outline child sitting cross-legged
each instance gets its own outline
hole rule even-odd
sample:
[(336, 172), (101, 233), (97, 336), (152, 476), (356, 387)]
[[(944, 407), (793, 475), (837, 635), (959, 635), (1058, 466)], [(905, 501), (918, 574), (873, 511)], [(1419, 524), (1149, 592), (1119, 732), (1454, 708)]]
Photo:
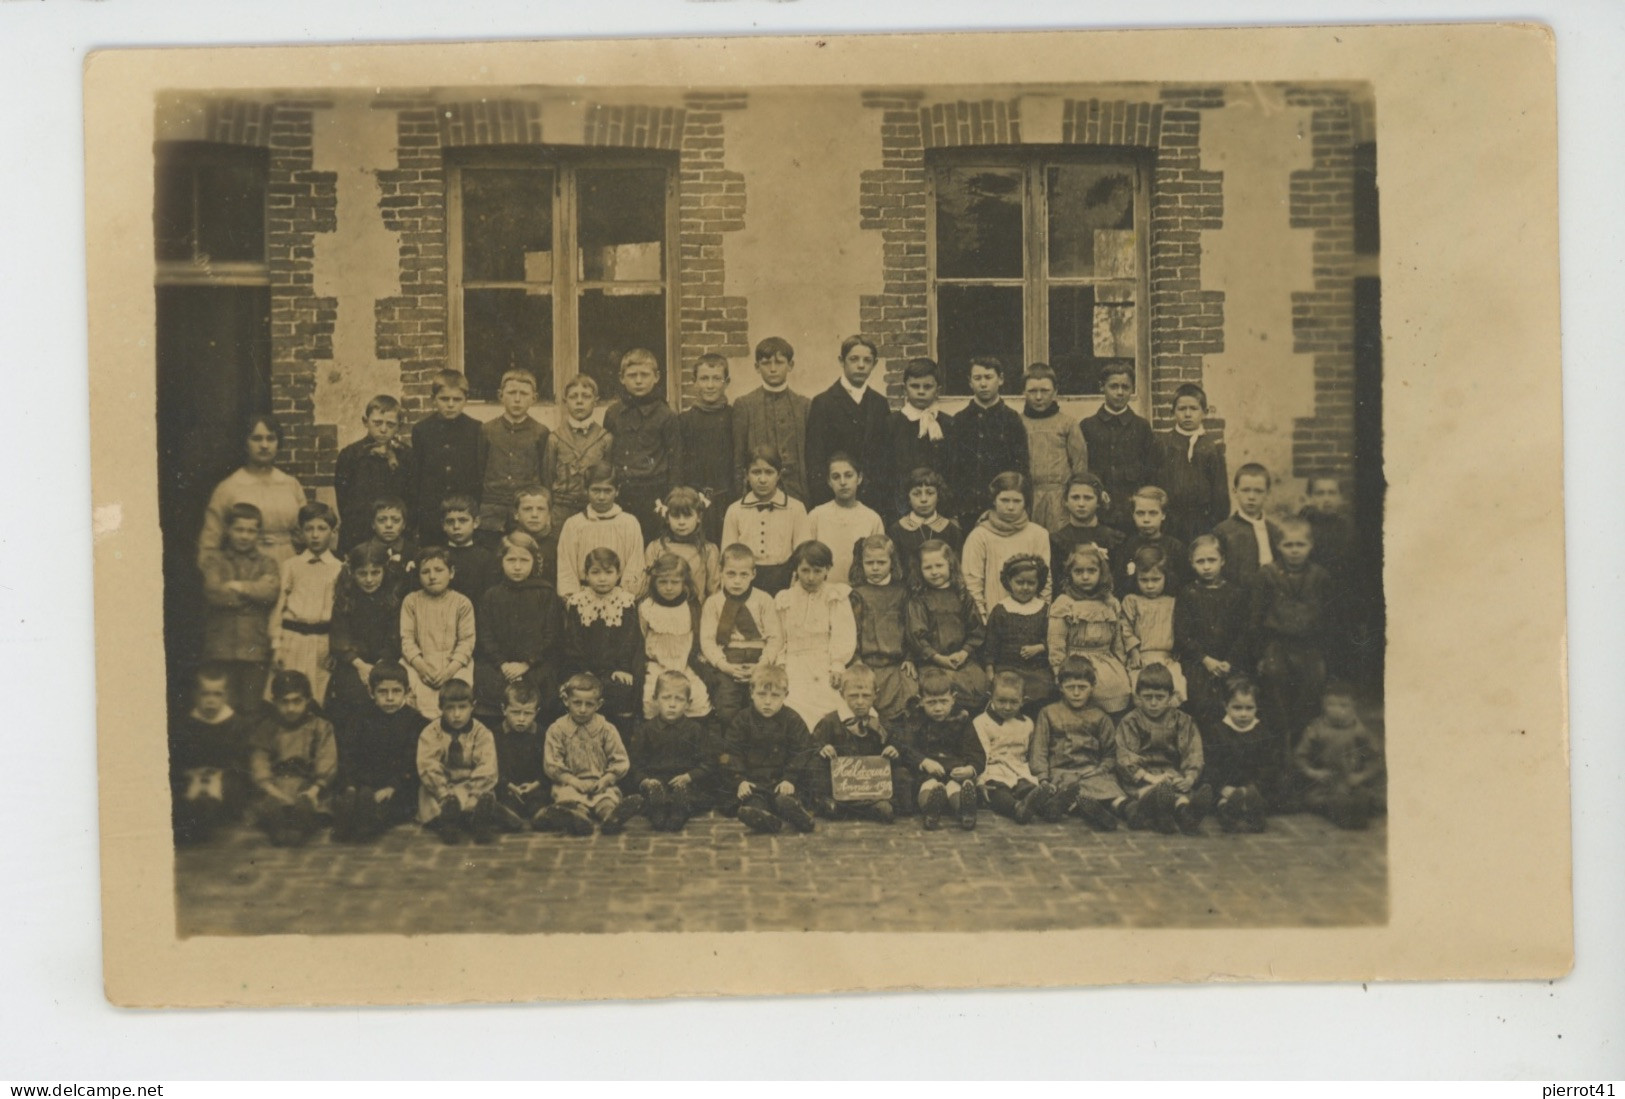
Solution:
[(903, 763), (917, 784), (915, 794), (925, 830), (938, 830), (944, 814), (952, 810), (963, 830), (975, 829), (978, 798), (975, 778), (987, 764), (986, 754), (968, 713), (959, 706), (954, 694), (952, 677), (942, 668), (923, 669), (919, 677), (920, 695), (916, 706), (902, 722), (895, 740)]
[(252, 733), (249, 755), (250, 778), (260, 797), (254, 816), (275, 846), (300, 846), (319, 830), (326, 807), (326, 796), (338, 773), (338, 754), (332, 726), (314, 711), (311, 684), (305, 674), (296, 671), (280, 671), (272, 677), (270, 691), (273, 710)]
[(889, 824), (895, 817), (895, 791), (891, 797), (862, 802), (837, 802), (828, 763), (838, 757), (857, 756), (879, 756), (895, 763), (900, 755), (898, 748), (888, 742), (887, 733), (874, 709), (876, 690), (874, 673), (863, 664), (855, 664), (845, 670), (840, 691), (841, 702), (838, 708), (820, 718), (813, 730), (813, 739), (820, 744), (818, 751), (821, 761), (809, 767), (815, 812), (829, 819), (847, 816)]
[(629, 759), (618, 730), (599, 713), (604, 698), (600, 679), (589, 673), (579, 673), (566, 680), (561, 692), (568, 713), (551, 724), (546, 733), (543, 758), (544, 771), (552, 783), (553, 804), (543, 811), (535, 824), (538, 831), (566, 832), (576, 836), (591, 836), (595, 820), (606, 834), (614, 834), (643, 809), (642, 798), (636, 795), (623, 799), (618, 785), (629, 771)]
[(730, 802), (740, 821), (755, 834), (777, 834), (787, 822), (801, 833), (813, 832), (816, 822), (803, 804), (797, 784), (806, 785), (803, 779), (816, 748), (803, 718), (784, 705), (789, 682), (782, 666), (760, 663), (750, 673), (751, 705), (737, 712), (724, 731), (720, 761), (724, 801)]
[(549, 784), (544, 768), (544, 734), (538, 719), (542, 697), (534, 682), (520, 676), (505, 685), (501, 722), (494, 734), (498, 765), (498, 783), (496, 789), (498, 825), (503, 832), (520, 832), (534, 825), (550, 801)]
[(717, 801), (716, 780), (718, 750), (709, 723), (686, 716), (691, 700), (691, 681), (682, 672), (664, 671), (654, 677), (654, 715), (636, 726), (628, 746), (630, 769), (622, 787), (642, 798), (644, 813), (655, 831), (680, 832), (689, 818), (711, 809)]
[(1022, 677), (1013, 673), (1001, 673), (995, 677), (987, 710), (975, 718), (973, 724), (986, 755), (986, 766), (980, 777), (981, 790), (994, 811), (1021, 824), (1028, 824), (1037, 816), (1049, 820), (1059, 819), (1059, 808), (1052, 788), (1039, 782), (1032, 769), (1035, 725), (1021, 713), (1024, 700)]
[(1308, 725), (1297, 745), (1294, 760), (1300, 778), (1307, 784), (1302, 796), (1302, 803), (1340, 828), (1354, 830), (1366, 828), (1371, 817), (1386, 810), (1381, 744), (1358, 717), (1351, 690), (1343, 682), (1329, 680), (1322, 692), (1322, 714)]
[(418, 741), (419, 819), (448, 845), (458, 844), (471, 835), (477, 844), (493, 843), (497, 833), (497, 816), (494, 792), (498, 778), (498, 762), (494, 738), (490, 730), (473, 716), (473, 687), (462, 680), (453, 679), (438, 688), (438, 718), (425, 727)]
[(391, 828), (412, 819), (418, 810), (417, 746), (426, 721), (408, 702), (409, 681), (406, 669), (394, 661), (380, 661), (372, 666), (368, 675), (369, 705), (346, 711), (346, 719), (336, 728), (340, 770), (330, 808), (333, 818), (332, 837), (337, 842), (367, 842)]
[(1062, 699), (1045, 707), (1038, 715), (1034, 736), (1033, 771), (1040, 780), (1056, 788), (1059, 811), (1081, 817), (1094, 831), (1113, 832), (1131, 804), (1116, 778), (1116, 730), (1110, 718), (1090, 702), (1096, 679), (1095, 667), (1083, 657), (1071, 656), (1062, 661), (1058, 675)]
[(699, 637), (701, 652), (716, 674), (712, 705), (720, 722), (726, 727), (737, 713), (749, 709), (751, 674), (757, 666), (777, 662), (784, 643), (779, 614), (772, 597), (754, 586), (756, 571), (752, 550), (741, 544), (730, 544), (722, 553), (722, 577), (720, 590), (705, 601), (700, 614)]
[(1117, 727), (1117, 768), (1124, 787), (1138, 800), (1128, 813), (1131, 826), (1170, 834), (1176, 831), (1197, 835), (1202, 820), (1213, 804), (1211, 788), (1197, 785), (1204, 763), (1202, 739), (1191, 716), (1173, 707), (1173, 678), (1163, 665), (1151, 665), (1142, 670), (1135, 695), (1136, 708), (1123, 717)]
[(1258, 689), (1251, 680), (1237, 675), (1227, 682), (1224, 718), (1201, 726), (1206, 767), (1202, 781), (1216, 792), (1217, 799), (1214, 814), (1224, 832), (1264, 832), (1268, 797), (1278, 794), (1282, 761), (1280, 739), (1269, 732), (1259, 718)]
[(171, 719), (169, 731), (173, 828), (177, 844), (200, 843), (240, 814), (247, 794), (246, 753), (247, 722), (229, 704), (229, 672), (217, 664), (204, 664), (196, 673), (192, 709), (186, 715)]

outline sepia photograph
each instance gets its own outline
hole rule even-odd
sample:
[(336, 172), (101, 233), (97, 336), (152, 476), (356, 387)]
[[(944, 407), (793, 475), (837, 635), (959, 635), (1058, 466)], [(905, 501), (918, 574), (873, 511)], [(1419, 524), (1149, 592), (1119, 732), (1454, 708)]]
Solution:
[[(1493, 59), (1549, 98), (1549, 64), (1530, 35), (1365, 28), (1337, 36), (1300, 31), (764, 40), (620, 42), (97, 54), (87, 70), (93, 364), (153, 418), (97, 449), (98, 607), (102, 719), (107, 936), (121, 1002), (325, 1002), (609, 995), (597, 958), (645, 974), (623, 994), (1410, 973), (1551, 972), (1563, 955), (1567, 837), (1561, 689), (1561, 524), (1532, 526), (1520, 553), (1556, 563), (1557, 600), (1535, 579), (1508, 606), (1557, 672), (1480, 701), (1513, 729), (1469, 751), (1516, 756), (1533, 792), (1508, 861), (1562, 881), (1509, 955), (1488, 911), (1441, 950), (1442, 917), (1481, 886), (1477, 861), (1433, 853), (1463, 840), (1437, 787), (1483, 722), (1439, 719), (1432, 679), (1490, 633), (1424, 613), (1469, 574), (1433, 568), (1445, 532), (1482, 518), (1418, 502), (1420, 469), (1444, 485), (1465, 467), (1438, 412), (1470, 374), (1440, 349), (1473, 311), (1435, 322), (1446, 291), (1418, 292), (1419, 226), (1445, 233), (1405, 48), (1413, 40)], [(1522, 303), (1487, 289), (1534, 371), (1556, 370), (1554, 253), (1539, 218), (1514, 231)], [(434, 967), (402, 986), (368, 963), (439, 940), (511, 966), (476, 982)], [(1550, 118), (1535, 114), (1523, 150), (1481, 170), (1478, 203), (1537, 184)], [(1558, 420), (1539, 405), (1513, 444), (1531, 485), (1560, 472)], [(1279, 47), (1252, 79), (1214, 78), (1210, 58), (1245, 40)], [(331, 978), (281, 979), (297, 945), (344, 961)], [(977, 960), (943, 969), (936, 942), (964, 942)], [(1476, 242), (1459, 235), (1430, 255), (1458, 266)], [(1384, 258), (1398, 209), (1402, 259)]]

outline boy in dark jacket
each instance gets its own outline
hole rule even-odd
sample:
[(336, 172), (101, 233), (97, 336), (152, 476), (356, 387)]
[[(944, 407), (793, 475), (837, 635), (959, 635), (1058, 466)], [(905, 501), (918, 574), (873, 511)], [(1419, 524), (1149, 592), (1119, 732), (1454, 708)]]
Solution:
[(478, 519), (478, 506), (474, 497), (455, 494), (442, 501), (441, 510), (445, 545), (453, 572), (451, 588), (467, 597), (477, 607), (486, 592), (501, 579), (501, 571), (491, 550), (475, 541)]
[(1153, 480), (1156, 457), (1154, 434), (1150, 424), (1128, 407), (1135, 390), (1135, 375), (1132, 365), (1110, 363), (1101, 370), (1101, 387), (1105, 401), (1095, 415), (1086, 418), (1079, 424), (1087, 445), (1091, 471), (1101, 477), (1111, 501), (1101, 514), (1101, 520), (1129, 535), (1134, 531), (1131, 500), (1136, 491)]
[(692, 487), (709, 501), (701, 517), (706, 541), (720, 546), (722, 523), (727, 507), (735, 499), (733, 409), (725, 396), (730, 376), (728, 358), (716, 353), (707, 353), (699, 358), (694, 369), (694, 402), (677, 416), (681, 450), (681, 463), (672, 484)]
[(206, 664), (197, 671), (191, 711), (170, 723), (169, 736), (173, 830), (178, 844), (199, 843), (211, 837), (218, 828), (240, 816), (248, 791), (246, 766), (248, 723), (229, 706), (229, 672), (218, 665)]
[[(819, 761), (810, 765), (809, 783), (813, 787), (815, 810), (822, 816), (833, 819), (839, 816), (849, 816), (890, 824), (896, 816), (895, 805), (908, 795), (907, 771), (900, 763), (900, 750), (888, 741), (887, 734), (874, 710), (876, 695), (875, 675), (871, 669), (860, 663), (846, 668), (840, 688), (842, 706), (818, 720), (812, 737), (819, 745)], [(862, 757), (878, 756), (893, 762), (892, 796), (868, 802), (836, 802), (828, 763), (838, 757)]]
[(827, 481), (831, 456), (841, 452), (850, 456), (865, 476), (859, 491), (859, 501), (882, 515), (890, 515), (893, 508), (888, 426), (890, 405), (883, 395), (868, 387), (868, 380), (879, 360), (876, 345), (864, 336), (851, 336), (842, 342), (840, 354), (841, 376), (825, 391), (812, 398), (806, 424), (806, 460), (809, 479), (807, 504), (809, 509), (834, 498)]
[(374, 663), (367, 680), (372, 705), (346, 711), (347, 720), (336, 729), (340, 771), (331, 805), (333, 820), (332, 836), (335, 841), (365, 842), (374, 839), (390, 828), (413, 818), (417, 812), (418, 792), (416, 757), (418, 739), (428, 720), (406, 703), (410, 687), (405, 667), (392, 661)]
[(343, 448), (337, 455), (334, 472), (334, 488), (340, 522), (338, 533), (340, 555), (372, 537), (372, 516), (374, 502), (386, 498), (406, 498), (411, 494), (413, 465), (411, 447), (399, 435), (401, 413), (400, 402), (390, 394), (374, 396), (366, 406), (363, 418), (367, 433), (365, 437)]
[(645, 541), (658, 537), (664, 525), (654, 506), (674, 486), (673, 476), (683, 465), (681, 437), (677, 416), (670, 408), (657, 388), (662, 375), (657, 358), (647, 349), (635, 348), (625, 353), (620, 364), (620, 380), (625, 396), (611, 404), (604, 414), (604, 427), (611, 434), (610, 461), (614, 469), (620, 506), (639, 520)]
[(443, 499), (457, 493), (478, 499), (483, 481), (479, 422), (464, 412), (469, 386), (464, 374), (450, 369), (436, 372), (431, 388), (437, 414), (418, 422), (411, 431), (411, 490), (406, 499), (413, 503), (412, 521), (424, 544), (439, 541), (440, 517), (436, 510)]
[(916, 709), (904, 718), (896, 742), (902, 763), (916, 785), (915, 795), (926, 830), (938, 830), (943, 814), (951, 808), (956, 814), (961, 828), (968, 830), (975, 828), (978, 797), (975, 776), (987, 766), (985, 752), (968, 713), (956, 706), (952, 677), (942, 668), (925, 668), (919, 675), (920, 695)]
[(654, 689), (655, 716), (637, 725), (628, 748), (631, 768), (623, 785), (628, 792), (641, 795), (649, 822), (655, 831), (680, 832), (688, 819), (715, 806), (718, 751), (706, 726), (685, 715), (690, 702), (691, 686), (685, 674), (669, 669), (658, 674)]
[(1167, 493), (1166, 531), (1185, 543), (1206, 532), (1227, 517), (1229, 502), (1228, 470), (1224, 447), (1207, 436), (1202, 422), (1208, 411), (1207, 395), (1201, 387), (1187, 382), (1176, 390), (1173, 405), (1174, 429), (1155, 434), (1155, 468), (1151, 480)]
[(498, 770), (496, 793), (498, 827), (505, 832), (519, 832), (531, 826), (550, 803), (550, 784), (544, 770), (544, 731), (538, 720), (541, 696), (534, 682), (525, 676), (506, 682), (503, 694), (502, 720), (494, 733)]
[(783, 666), (760, 664), (751, 673), (751, 706), (735, 715), (725, 731), (720, 758), (724, 801), (734, 803), (739, 820), (754, 832), (768, 834), (780, 832), (786, 822), (803, 834), (814, 830), (815, 821), (802, 802), (798, 784), (805, 785), (804, 776), (815, 747), (805, 722), (796, 712), (783, 706), (788, 693), (788, 678)]
[(1266, 812), (1281, 790), (1282, 759), (1280, 739), (1265, 728), (1258, 716), (1257, 688), (1249, 679), (1238, 676), (1227, 683), (1224, 718), (1201, 726), (1205, 766), (1202, 784), (1212, 787), (1217, 799), (1214, 814), (1224, 832), (1264, 832)]
[(1005, 368), (997, 358), (976, 356), (969, 363), (969, 381), (973, 398), (953, 419), (948, 433), (951, 471), (948, 476), (962, 529), (973, 532), (982, 513), (991, 505), (989, 488), (993, 478), (1002, 473), (1018, 472), (1027, 478), (1030, 468), (1028, 433), (1020, 415), (1004, 404), (1001, 395)]

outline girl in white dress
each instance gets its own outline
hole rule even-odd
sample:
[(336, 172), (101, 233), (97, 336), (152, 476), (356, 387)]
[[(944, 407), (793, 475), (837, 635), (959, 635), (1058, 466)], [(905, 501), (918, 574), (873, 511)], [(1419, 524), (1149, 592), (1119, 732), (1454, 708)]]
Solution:
[(700, 601), (688, 562), (673, 552), (658, 556), (649, 568), (648, 593), (638, 604), (638, 621), (643, 636), (647, 670), (644, 678), (643, 707), (645, 720), (656, 716), (655, 687), (660, 673), (668, 671), (682, 674), (691, 686), (686, 717), (695, 718), (711, 714), (711, 706), (707, 688), (694, 669), (692, 661), (696, 651)]
[(790, 587), (774, 596), (786, 639), (783, 656), (790, 684), (786, 704), (811, 725), (841, 706), (840, 685), (847, 665), (852, 661), (856, 647), (856, 625), (847, 585), (829, 580), (833, 556), (830, 548), (818, 540), (802, 542), (791, 555), (792, 579)]

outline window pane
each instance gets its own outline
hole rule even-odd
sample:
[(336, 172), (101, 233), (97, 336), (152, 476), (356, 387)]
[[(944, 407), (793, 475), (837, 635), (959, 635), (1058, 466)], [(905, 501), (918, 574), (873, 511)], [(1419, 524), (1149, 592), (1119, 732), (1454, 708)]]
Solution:
[(463, 278), (469, 281), (552, 282), (552, 211), (553, 171), (536, 169), (465, 169), (462, 174), (463, 226)]
[(198, 255), (217, 261), (264, 261), (266, 257), (265, 233), (266, 165), (261, 158), (226, 156), (203, 163), (197, 168)]
[(1133, 278), (1138, 271), (1134, 226), (1135, 180), (1133, 170), (1119, 166), (1078, 164), (1050, 166), (1047, 170), (1049, 270), (1053, 277)]
[(937, 275), (944, 278), (1018, 278), (1023, 276), (1022, 174), (1019, 169), (977, 167), (947, 168), (937, 173), (936, 200)]
[(464, 371), (469, 380), (472, 398), (495, 399), (501, 374), (512, 368), (529, 369), (538, 379), (541, 400), (553, 398), (553, 317), (551, 296), (514, 289), (470, 289), (464, 291), (463, 335), (464, 351)]
[(589, 290), (581, 292), (579, 304), (579, 326), (580, 370), (594, 378), (606, 398), (619, 395), (619, 363), (624, 352), (640, 347), (653, 351), (664, 370), (668, 367), (666, 306), (664, 293), (628, 294), (602, 290)]
[(193, 253), (192, 227), (195, 177), (191, 164), (161, 157), (156, 171), (154, 228), (156, 241), (156, 259), (161, 260), (191, 260)]
[(657, 168), (587, 169), (576, 172), (579, 225), (577, 276), (590, 281), (662, 281), (664, 274), (663, 248), (666, 226), (666, 172)]
[(1019, 394), (1024, 363), (1022, 288), (1016, 287), (961, 286), (939, 286), (937, 293), (938, 361), (944, 372), (948, 394), (969, 395), (969, 360), (974, 356), (995, 356), (1005, 367), (1004, 393)]
[(1049, 362), (1057, 373), (1058, 391), (1065, 395), (1099, 394), (1099, 372), (1108, 362), (1133, 366), (1137, 355), (1137, 317), (1132, 295), (1123, 296), (1121, 283), (1098, 287), (1088, 286), (1051, 287), (1049, 299)]

